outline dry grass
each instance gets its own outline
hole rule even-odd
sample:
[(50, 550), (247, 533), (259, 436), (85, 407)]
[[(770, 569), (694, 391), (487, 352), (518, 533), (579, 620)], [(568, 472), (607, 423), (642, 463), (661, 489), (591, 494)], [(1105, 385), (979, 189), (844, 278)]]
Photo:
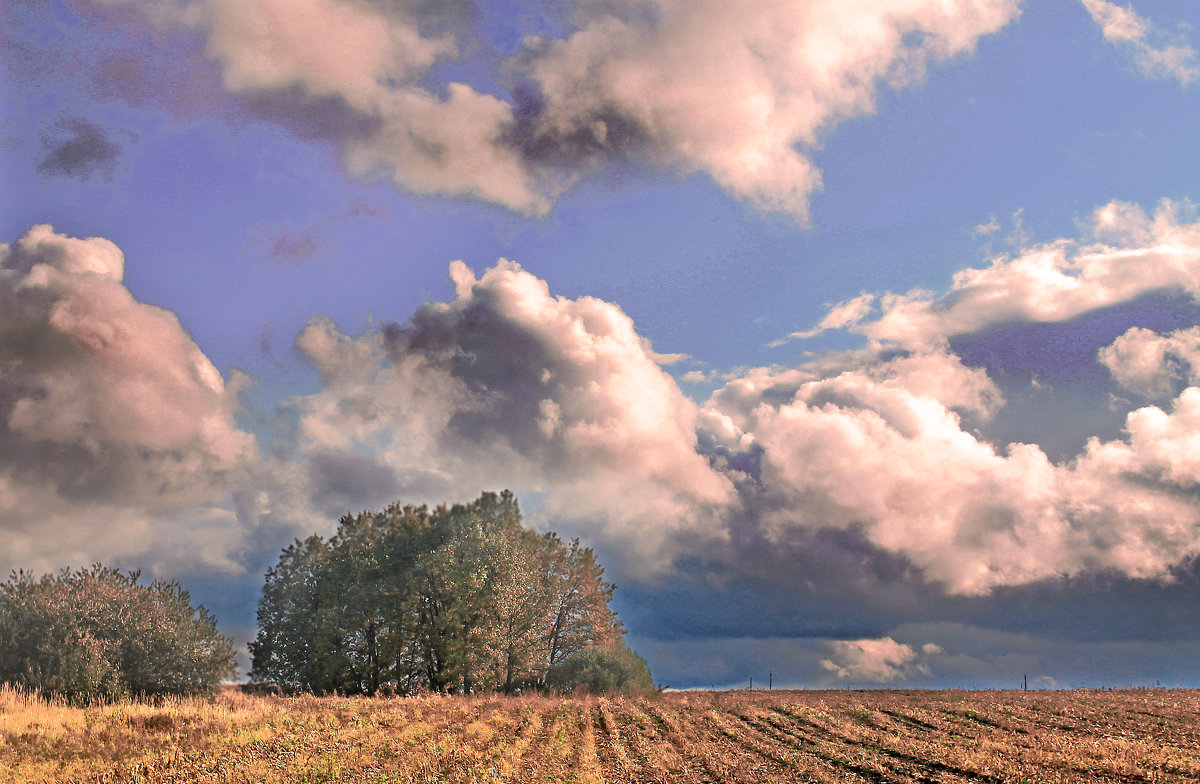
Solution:
[(437, 697), (385, 699), (251, 696), (228, 690), (212, 701), (188, 700), (78, 708), (0, 688), (0, 784), (47, 782), (301, 782), (395, 782), (408, 784), (510, 782), (1022, 782), (1163, 782), (1200, 780), (1200, 691), (1057, 692), (847, 691), (676, 693), (651, 698)]

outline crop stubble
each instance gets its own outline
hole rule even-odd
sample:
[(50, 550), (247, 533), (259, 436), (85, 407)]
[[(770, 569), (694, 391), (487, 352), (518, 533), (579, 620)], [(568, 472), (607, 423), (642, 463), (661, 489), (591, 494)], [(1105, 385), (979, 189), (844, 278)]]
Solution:
[(35, 782), (141, 783), (344, 782), (419, 784), (438, 782), (720, 783), (725, 782), (1163, 782), (1200, 780), (1200, 692), (1188, 690), (1072, 691), (1037, 692), (873, 691), (676, 692), (651, 697), (433, 696), (388, 699), (252, 696), (229, 690), (213, 701), (189, 700), (79, 708), (0, 688), (0, 784)]

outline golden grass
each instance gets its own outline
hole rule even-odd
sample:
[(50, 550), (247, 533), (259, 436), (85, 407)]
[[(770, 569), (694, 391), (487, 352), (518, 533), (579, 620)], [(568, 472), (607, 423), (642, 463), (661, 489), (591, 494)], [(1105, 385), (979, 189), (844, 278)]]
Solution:
[(1163, 782), (1200, 780), (1200, 692), (1177, 690), (1102, 692), (810, 691), (675, 693), (647, 698), (459, 696), (382, 699), (252, 696), (228, 689), (216, 698), (77, 707), (0, 686), (0, 784), (67, 782), (107, 784), (342, 782), (414, 784), (524, 782), (968, 782)]

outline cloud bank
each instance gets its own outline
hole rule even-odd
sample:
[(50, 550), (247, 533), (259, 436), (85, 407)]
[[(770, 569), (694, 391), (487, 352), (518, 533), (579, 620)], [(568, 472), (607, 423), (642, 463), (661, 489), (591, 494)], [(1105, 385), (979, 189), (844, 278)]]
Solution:
[[(919, 82), (930, 65), (970, 53), (980, 38), (1001, 29), (1018, 15), (1018, 0), (813, 0), (803, 3), (654, 0), (626, 3), (570, 2), (561, 5), (563, 17), (550, 20), (512, 46), (494, 48), (480, 31), (482, 12), (468, 3), (371, 3), (348, 0), (159, 0), (93, 0), (98, 6), (136, 14), (161, 30), (186, 31), (203, 41), (203, 56), (218, 66), (221, 86), (256, 115), (335, 142), (351, 175), (388, 178), (412, 193), (473, 197), (531, 215), (544, 215), (559, 195), (588, 174), (612, 163), (631, 162), (682, 175), (705, 173), (734, 196), (762, 209), (806, 219), (810, 197), (820, 186), (820, 174), (808, 154), (837, 122), (872, 112), (878, 90)], [(140, 82), (135, 59), (123, 57), (116, 82)], [(443, 77), (454, 66), (479, 78)], [(534, 5), (527, 15), (536, 18), (546, 9)]]
[[(1200, 257), (1198, 228), (1167, 203), (1152, 217), (1116, 202), (1099, 210), (1089, 239), (1042, 244), (957, 276), (947, 294), (881, 295), (879, 316), (853, 324), (860, 307), (835, 307), (835, 320), (872, 338), (862, 351), (820, 357), (798, 366), (738, 370), (702, 405), (687, 399), (626, 315), (610, 302), (553, 297), (541, 280), (509, 261), (477, 277), (458, 262), (450, 269), (458, 291), (455, 301), (422, 306), (410, 323), (352, 337), (319, 320), (302, 333), (297, 344), (326, 380), (321, 393), (294, 401), (314, 485), (342, 499), (369, 488), (381, 502), (389, 492), (436, 497), (458, 483), (505, 484), (542, 497), (546, 513), (595, 541), (607, 542), (631, 560), (622, 567), (643, 576), (668, 571), (681, 560), (748, 569), (754, 547), (802, 547), (821, 531), (840, 531), (907, 562), (925, 580), (955, 594), (980, 595), (998, 588), (1105, 570), (1140, 578), (1163, 577), (1182, 560), (1200, 553), (1199, 507), (1188, 496), (1196, 480), (1192, 452), (1196, 392), (1186, 391), (1168, 407), (1130, 411), (1124, 440), (1093, 439), (1074, 459), (1055, 464), (1035, 443), (991, 443), (978, 433), (1005, 401), (984, 369), (966, 366), (949, 347), (949, 337), (1011, 322), (1064, 320), (1166, 288), (1195, 293)], [(1099, 356), (1122, 356), (1122, 341)]]
[[(211, 561), (230, 569), (268, 533), (317, 529), (345, 512), (397, 500), (438, 502), (506, 485), (530, 500), (532, 517), (617, 555), (619, 574), (653, 581), (684, 569), (718, 582), (745, 579), (794, 581), (795, 575), (762, 572), (765, 551), (782, 563), (876, 563), (900, 580), (950, 595), (981, 596), (998, 589), (1095, 573), (1162, 580), (1200, 551), (1200, 389), (1189, 386), (1195, 335), (1130, 330), (1095, 355), (1121, 384), (1158, 395), (1157, 404), (1128, 411), (1120, 438), (1093, 438), (1071, 459), (1055, 462), (1035, 443), (992, 443), (981, 432), (1007, 401), (985, 369), (964, 364), (948, 338), (1010, 322), (1060, 320), (1133, 301), (1153, 290), (1174, 289), (1196, 296), (1200, 259), (1200, 226), (1166, 203), (1153, 216), (1118, 202), (1100, 209), (1087, 238), (1044, 243), (957, 275), (946, 294), (878, 295), (879, 315), (859, 317), (860, 307), (834, 307), (835, 320), (871, 338), (861, 350), (821, 355), (794, 366), (736, 370), (704, 403), (688, 399), (668, 370), (680, 357), (657, 354), (618, 305), (593, 298), (564, 299), (520, 265), (504, 259), (478, 276), (459, 261), (450, 266), (456, 297), (420, 306), (409, 321), (351, 335), (318, 317), (296, 339), (297, 349), (319, 374), (322, 388), (284, 404), (269, 455), (237, 424), (239, 377), (227, 384), (170, 313), (136, 301), (121, 284), (123, 260), (117, 247), (102, 239), (74, 240), (37, 226), (4, 251), (3, 510), (4, 525), (20, 543), (14, 553), (52, 560), (68, 540), (106, 532), (133, 548), (149, 548), (133, 530), (159, 531), (164, 542), (206, 541)], [(51, 507), (50, 524), (31, 521), (20, 512), (36, 503)]]

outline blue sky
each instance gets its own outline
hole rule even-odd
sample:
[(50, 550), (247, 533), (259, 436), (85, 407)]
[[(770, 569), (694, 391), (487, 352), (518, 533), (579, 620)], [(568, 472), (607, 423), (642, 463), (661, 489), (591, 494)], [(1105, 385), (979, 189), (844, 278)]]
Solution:
[[(1190, 0), (1002, 0), (752, 3), (615, 2), (461, 2), (12, 0), (4, 6), (0, 221), (3, 260), (0, 526), (10, 535), (2, 566), (46, 570), (101, 561), (181, 578), (239, 640), (251, 635), (260, 574), (292, 537), (330, 529), (339, 514), (390, 502), (462, 500), (505, 485), (517, 491), (529, 519), (594, 545), (614, 580), (631, 640), (670, 686), (737, 684), (750, 675), (795, 684), (1011, 685), (1024, 673), (1050, 684), (1197, 683), (1200, 442), (1190, 432), (1200, 367), (1200, 230), (1197, 218), (1200, 12)], [(1136, 623), (1111, 618), (1114, 605), (1144, 617)]]

